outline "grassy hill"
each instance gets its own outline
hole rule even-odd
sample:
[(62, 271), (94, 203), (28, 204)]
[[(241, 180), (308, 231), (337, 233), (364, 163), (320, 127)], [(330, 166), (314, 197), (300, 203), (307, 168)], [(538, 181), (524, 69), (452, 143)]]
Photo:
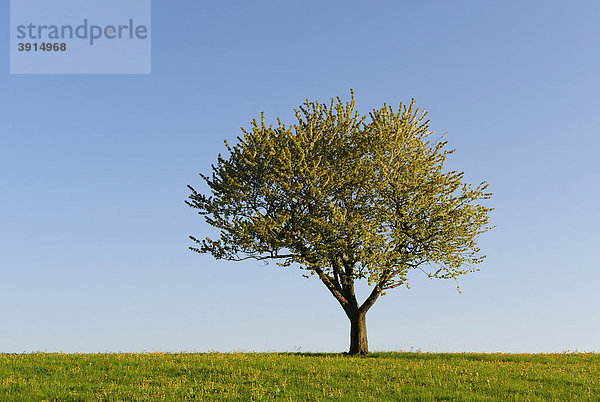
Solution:
[(220, 399), (249, 400), (396, 400), (400, 399), (445, 400), (548, 400), (600, 399), (600, 354), (458, 354), (402, 353), (374, 353), (366, 357), (353, 357), (337, 354), (236, 353), (232, 354), (211, 353), (203, 354), (55, 354), (38, 353), (18, 355), (0, 354), (0, 400), (216, 400)]

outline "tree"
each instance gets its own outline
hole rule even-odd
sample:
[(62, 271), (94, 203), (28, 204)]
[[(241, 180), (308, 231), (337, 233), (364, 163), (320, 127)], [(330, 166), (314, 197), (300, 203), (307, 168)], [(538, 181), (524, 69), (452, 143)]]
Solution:
[[(219, 229), (220, 237), (200, 239), (190, 236), (195, 243), (191, 250), (201, 253), (210, 253), (218, 259), (237, 260), (276, 260), (281, 267), (295, 264), (318, 277), (339, 303), (350, 321), (350, 354), (368, 354), (366, 314), (380, 296), (400, 285), (408, 286), (408, 272), (418, 268), (432, 278), (455, 279), (461, 275), (478, 270), (474, 267), (484, 259), (476, 243), (478, 235), (486, 231), (491, 209), (476, 202), (491, 197), (485, 181), (475, 187), (463, 183), (463, 172), (443, 170), (446, 157), (455, 150), (446, 150), (447, 141), (433, 140), (426, 114), (415, 107), (414, 101), (395, 110), (386, 105), (363, 116), (356, 112), (353, 91), (352, 101), (344, 103), (337, 97), (328, 105), (308, 101), (295, 112), (297, 120), (293, 126), (284, 125), (279, 118), (275, 126), (266, 124), (263, 112), (259, 121), (254, 121), (232, 147), (225, 141), (229, 156), (219, 156), (210, 176), (200, 175), (211, 190), (209, 195), (199, 193), (190, 186), (191, 194), (186, 203), (199, 211), (207, 223)], [(354, 283), (365, 279), (372, 290), (362, 304), (357, 300)]]

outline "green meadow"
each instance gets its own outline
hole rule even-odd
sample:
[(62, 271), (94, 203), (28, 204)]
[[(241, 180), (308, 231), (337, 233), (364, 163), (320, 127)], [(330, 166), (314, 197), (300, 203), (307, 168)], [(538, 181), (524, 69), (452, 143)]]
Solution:
[(0, 354), (0, 401), (20, 400), (34, 401), (49, 400), (236, 400), (460, 400), (600, 400), (600, 355), (591, 353), (534, 354), (446, 354), (393, 352), (389, 353), (373, 353), (365, 357), (337, 354), (233, 353), (69, 354), (36, 353), (32, 354)]

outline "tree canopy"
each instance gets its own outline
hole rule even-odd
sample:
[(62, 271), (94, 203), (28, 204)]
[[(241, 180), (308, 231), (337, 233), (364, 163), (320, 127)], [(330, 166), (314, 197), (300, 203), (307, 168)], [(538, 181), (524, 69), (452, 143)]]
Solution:
[[(235, 145), (226, 144), (228, 156), (219, 155), (210, 176), (201, 175), (211, 191), (207, 194), (199, 193), (190, 186), (191, 194), (187, 202), (221, 233), (217, 238), (190, 238), (197, 244), (190, 249), (202, 253), (210, 253), (218, 259), (237, 260), (249, 259), (276, 260), (281, 267), (295, 264), (318, 276), (343, 308), (351, 322), (361, 319), (381, 294), (400, 285), (408, 285), (408, 272), (418, 268), (433, 278), (455, 278), (473, 271), (484, 258), (477, 244), (477, 237), (488, 229), (490, 208), (477, 202), (490, 198), (485, 181), (476, 186), (463, 182), (464, 172), (444, 170), (445, 159), (451, 154), (443, 135), (435, 139), (426, 116), (413, 102), (395, 109), (386, 105), (363, 116), (356, 111), (353, 92), (351, 102), (344, 102), (339, 98), (332, 99), (329, 105), (307, 100), (296, 112), (296, 122), (292, 125), (283, 124), (280, 119), (273, 125), (265, 123), (264, 114), (239, 136)], [(373, 289), (364, 302), (358, 303), (354, 290), (355, 281), (365, 279)], [(359, 339), (351, 340), (350, 353), (367, 353), (365, 326), (363, 346)]]

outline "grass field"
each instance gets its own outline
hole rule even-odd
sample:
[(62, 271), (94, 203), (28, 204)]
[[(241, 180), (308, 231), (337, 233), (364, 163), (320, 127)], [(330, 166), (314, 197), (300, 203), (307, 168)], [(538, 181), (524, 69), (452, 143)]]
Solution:
[(216, 353), (198, 354), (52, 354), (38, 353), (17, 355), (0, 354), (0, 400), (196, 400), (232, 399), (237, 400), (396, 400), (400, 399), (445, 400), (600, 400), (600, 354), (449, 354), (411, 353), (374, 353), (366, 357), (353, 357), (336, 354), (261, 354), (247, 353), (225, 354)]

